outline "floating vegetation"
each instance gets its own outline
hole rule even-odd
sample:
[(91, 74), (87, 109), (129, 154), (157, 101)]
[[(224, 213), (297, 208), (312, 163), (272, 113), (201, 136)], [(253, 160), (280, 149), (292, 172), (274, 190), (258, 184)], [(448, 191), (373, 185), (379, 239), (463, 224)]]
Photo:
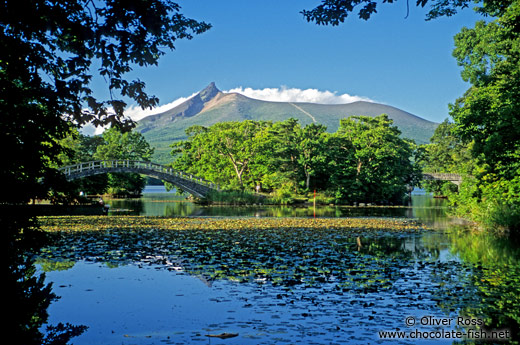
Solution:
[(238, 335), (238, 333), (222, 333), (220, 334), (207, 334), (206, 337), (211, 337), (223, 339), (231, 338), (239, 336)]
[[(388, 252), (389, 247), (402, 245), (398, 237), (387, 238), (388, 231), (399, 233), (416, 233), (424, 229), (416, 221), (378, 218), (369, 219), (353, 218), (345, 219), (281, 218), (199, 218), (123, 217), (85, 217), (45, 217), (40, 219), (42, 226), (54, 239), (54, 245), (43, 250), (40, 258), (77, 261), (82, 260), (102, 262), (111, 265), (136, 264), (159, 265), (171, 270), (182, 271), (202, 276), (209, 282), (220, 279), (242, 282), (269, 283), (288, 287), (298, 285), (313, 286), (328, 282), (333, 283), (338, 291), (346, 291), (353, 288), (371, 291), (389, 287), (398, 274), (402, 260), (394, 260), (394, 254)], [(43, 267), (52, 267), (48, 263)]]
[[(485, 319), (487, 327), (509, 329), (513, 334), (513, 342), (518, 339), (520, 301), (519, 294), (520, 271), (517, 257), (510, 254), (508, 262), (460, 260), (470, 254), (458, 253), (464, 245), (477, 237), (465, 238), (458, 234), (460, 245), (446, 244), (445, 248), (439, 248), (439, 240), (428, 242), (441, 234), (429, 230), (415, 220), (386, 218), (177, 218), (130, 216), (65, 216), (61, 217), (40, 217), (40, 224), (53, 241), (39, 253), (37, 260), (43, 269), (66, 269), (78, 261), (103, 263), (110, 267), (130, 265), (155, 268), (198, 277), (208, 285), (237, 284), (250, 288), (250, 294), (236, 293), (236, 299), (244, 301), (243, 308), (249, 308), (259, 315), (277, 308), (287, 308), (291, 318), (307, 325), (317, 323), (325, 327), (324, 334), (336, 340), (350, 336), (345, 323), (363, 321), (361, 328), (377, 329), (384, 321), (396, 328), (402, 327), (404, 318), (411, 312), (433, 315), (460, 316)], [(359, 341), (373, 340), (373, 333), (360, 332)], [(207, 337), (231, 334), (223, 327)], [(442, 256), (440, 249), (455, 249), (451, 256)], [(274, 329), (278, 315), (273, 314), (269, 329)]]
[(405, 219), (379, 218), (252, 218), (200, 218), (129, 216), (58, 216), (54, 217), (39, 217), (40, 223), (45, 231), (89, 231), (119, 228), (120, 229), (146, 229), (179, 230), (209, 230), (268, 229), (274, 228), (279, 229), (304, 228), (323, 229), (321, 228), (360, 230), (383, 230), (397, 232), (401, 231), (410, 232), (417, 232), (425, 229), (423, 225), (415, 220)]

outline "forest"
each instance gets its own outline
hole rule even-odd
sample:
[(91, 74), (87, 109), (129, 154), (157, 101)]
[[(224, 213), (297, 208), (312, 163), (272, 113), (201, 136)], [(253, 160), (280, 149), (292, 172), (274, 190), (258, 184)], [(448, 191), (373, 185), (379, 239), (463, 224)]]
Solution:
[(402, 204), (410, 186), (418, 184), (420, 172), (414, 163), (417, 147), (413, 142), (400, 137), (400, 131), (386, 115), (382, 113), (379, 117), (353, 116), (342, 120), (336, 133), (327, 133), (325, 126), (313, 123), (302, 127), (295, 118), (275, 123), (252, 120), (218, 123), (209, 127), (195, 126), (187, 128), (188, 140), (172, 143), (173, 167), (205, 178), (218, 184), (224, 189), (267, 193), (279, 203), (293, 203), (300, 196), (310, 195), (316, 191), (329, 203), (351, 204), (355, 203), (392, 204)]

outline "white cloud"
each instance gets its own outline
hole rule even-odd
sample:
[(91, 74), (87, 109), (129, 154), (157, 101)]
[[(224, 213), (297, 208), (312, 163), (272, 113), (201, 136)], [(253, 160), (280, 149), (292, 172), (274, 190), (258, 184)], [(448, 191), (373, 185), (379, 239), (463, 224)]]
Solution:
[(144, 110), (140, 107), (136, 105), (132, 105), (125, 110), (125, 115), (135, 121), (137, 121), (147, 116), (161, 113), (166, 111), (184, 102), (190, 98), (196, 95), (198, 93), (195, 93), (188, 97), (181, 97), (169, 103), (156, 107), (152, 109), (148, 109), (148, 108)]
[[(135, 121), (138, 121), (147, 116), (161, 113), (170, 109), (182, 103), (198, 93), (195, 93), (188, 97), (181, 97), (169, 103), (150, 109), (148, 108), (143, 110), (140, 106), (134, 105), (130, 106), (125, 109), (125, 116), (130, 118)], [(82, 133), (86, 135), (99, 135), (103, 133), (106, 128), (105, 126), (101, 126), (95, 127), (91, 124), (87, 124), (82, 127)], [(109, 113), (111, 110), (109, 107)]]
[(243, 94), (248, 97), (267, 101), (284, 102), (305, 102), (325, 104), (342, 104), (351, 103), (357, 101), (373, 101), (365, 97), (355, 96), (347, 94), (337, 94), (337, 92), (325, 91), (321, 91), (317, 89), (309, 89), (289, 88), (285, 86), (277, 88), (272, 88), (256, 89), (239, 87), (224, 92)]

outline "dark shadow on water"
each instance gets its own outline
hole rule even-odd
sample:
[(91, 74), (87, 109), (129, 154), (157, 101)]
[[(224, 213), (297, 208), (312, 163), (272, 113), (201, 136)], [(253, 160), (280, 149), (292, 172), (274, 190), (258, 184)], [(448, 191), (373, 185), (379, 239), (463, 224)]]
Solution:
[(52, 284), (45, 283), (45, 274), (37, 273), (33, 253), (38, 252), (47, 242), (47, 237), (38, 227), (36, 219), (31, 213), (32, 209), (28, 207), (0, 205), (0, 227), (6, 249), (5, 254), (7, 269), (4, 275), (3, 284), (5, 295), (9, 300), (8, 304), (9, 308), (4, 319), (4, 326), (8, 335), (3, 337), (19, 344), (33, 345), (48, 344), (67, 344), (69, 340), (81, 334), (86, 330), (86, 326), (75, 326), (68, 323), (59, 323), (55, 325), (46, 325), (45, 330), (40, 329), (46, 324), (49, 315), (47, 309), (52, 302), (59, 299), (52, 290)]

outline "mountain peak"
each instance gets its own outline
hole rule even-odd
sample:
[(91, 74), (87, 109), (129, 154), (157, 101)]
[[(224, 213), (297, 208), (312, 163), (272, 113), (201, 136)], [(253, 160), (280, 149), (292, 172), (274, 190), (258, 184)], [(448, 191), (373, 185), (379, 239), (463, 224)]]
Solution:
[(216, 86), (214, 82), (211, 82), (208, 86), (198, 93), (201, 99), (203, 102), (207, 102), (215, 97), (220, 91)]

